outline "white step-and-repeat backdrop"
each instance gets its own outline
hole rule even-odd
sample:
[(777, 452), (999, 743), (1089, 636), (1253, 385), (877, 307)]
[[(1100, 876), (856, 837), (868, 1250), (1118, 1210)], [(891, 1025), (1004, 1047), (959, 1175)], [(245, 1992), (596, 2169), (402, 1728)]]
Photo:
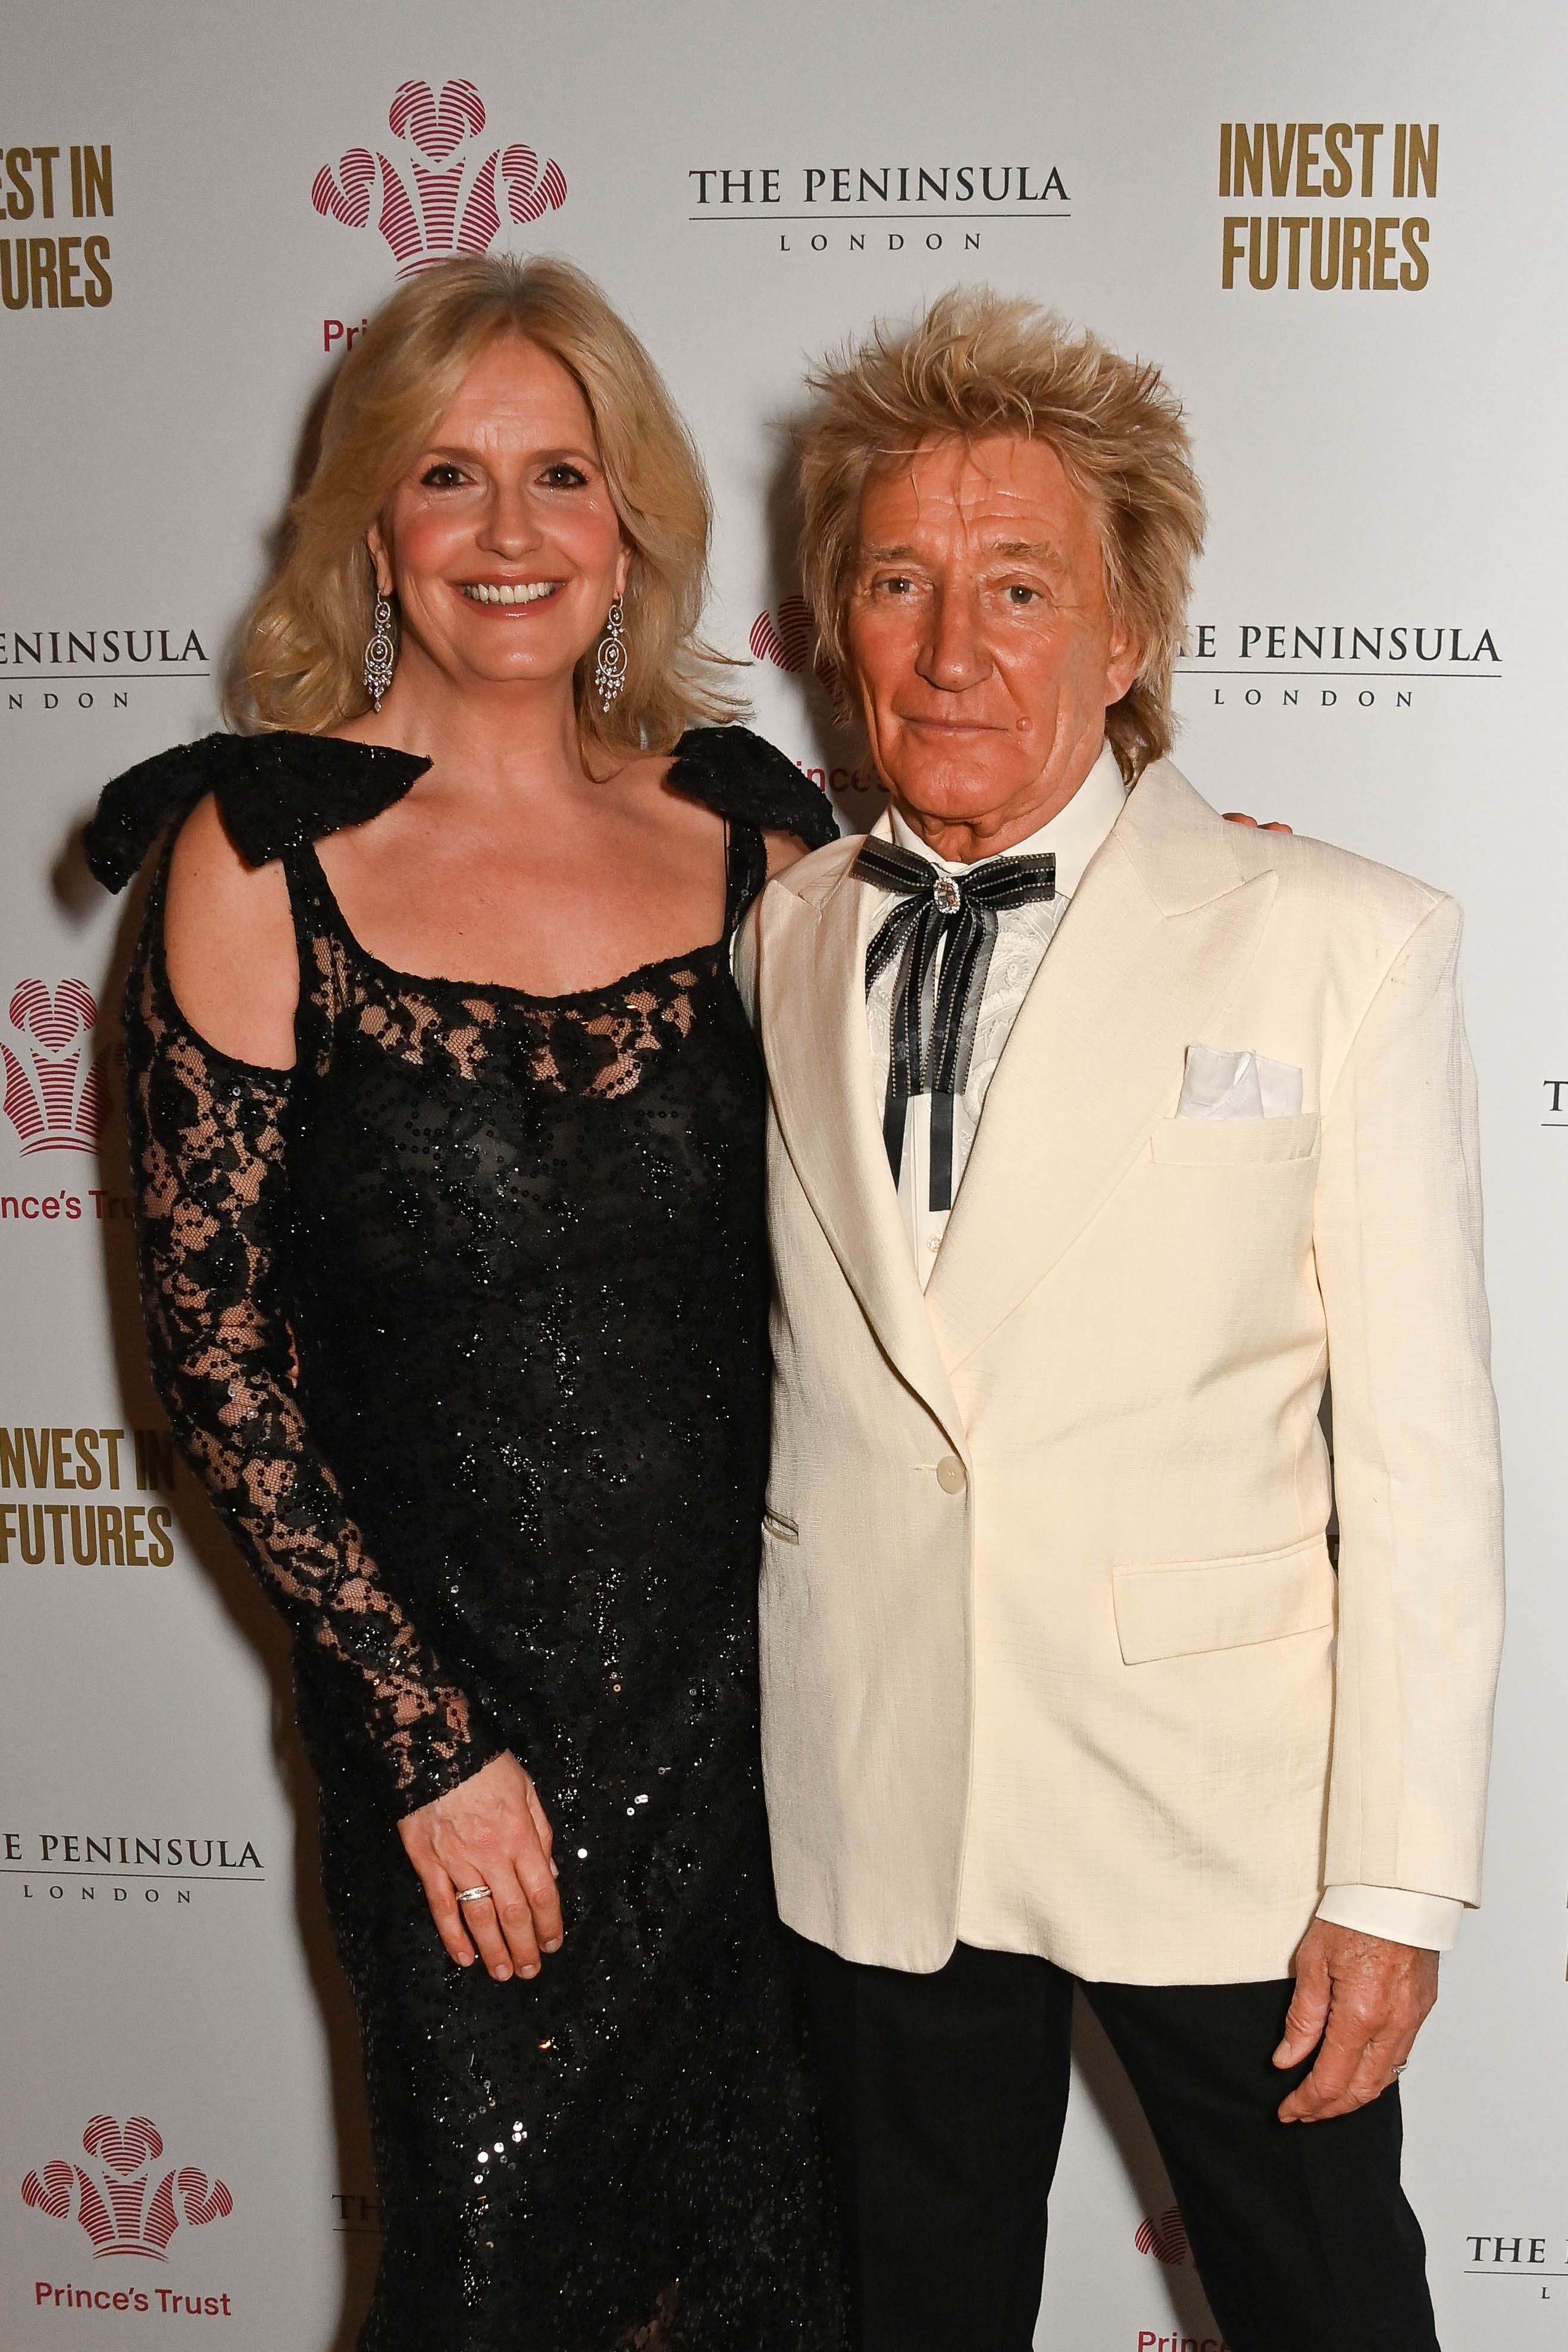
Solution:
[[(0, 2341), (20, 2352), (208, 2340), (238, 2352), (322, 2352), (351, 2343), (375, 2250), (376, 2207), (350, 2015), (325, 1928), (283, 1642), (244, 1573), (204, 1523), (140, 1370), (114, 1035), (125, 910), (86, 880), (68, 837), (109, 774), (214, 722), (214, 677), (288, 493), (306, 417), (366, 317), (403, 275), (451, 249), (560, 250), (592, 271), (653, 347), (708, 458), (720, 511), (712, 630), (750, 669), (758, 724), (861, 815), (870, 805), (813, 677), (790, 555), (785, 432), (808, 355), (960, 279), (1030, 292), (1163, 364), (1187, 404), (1213, 515), (1180, 688), (1181, 761), (1204, 793), (1417, 872), (1466, 902), (1468, 1005), (1482, 1092), (1490, 1275), (1509, 1478), (1512, 1616), (1499, 1718), (1486, 1909), (1469, 1921), (1406, 2083), (1408, 2156), (1447, 2352), (1568, 2346), (1563, 1496), (1568, 1061), (1564, 958), (1563, 146), (1568, 20), (1556, 6), (1051, 0), (752, 1), (377, 1), (58, 0), (10, 19), (0, 120), (0, 761), (3, 764), (0, 1474), (0, 1906), (7, 2094), (0, 2124)], [(1215, 2352), (1218, 2345), (1160, 2168), (1106, 2052), (1084, 2031), (1038, 2342), (1077, 2352)]]

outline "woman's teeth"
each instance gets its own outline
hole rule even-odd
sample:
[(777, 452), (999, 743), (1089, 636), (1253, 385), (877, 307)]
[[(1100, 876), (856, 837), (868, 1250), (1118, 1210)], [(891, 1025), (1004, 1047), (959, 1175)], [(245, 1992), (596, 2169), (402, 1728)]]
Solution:
[(496, 585), (478, 583), (463, 585), (460, 593), (472, 601), (498, 605), (519, 605), (532, 603), (553, 593), (559, 583), (545, 581), (528, 583)]

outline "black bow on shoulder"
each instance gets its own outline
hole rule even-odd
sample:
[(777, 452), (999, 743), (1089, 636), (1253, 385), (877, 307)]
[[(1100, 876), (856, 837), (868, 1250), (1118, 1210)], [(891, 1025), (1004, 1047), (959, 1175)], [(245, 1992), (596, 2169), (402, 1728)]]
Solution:
[(866, 951), (865, 983), (868, 993), (879, 974), (896, 958), (903, 958), (893, 1005), (890, 1064), (883, 1118), (884, 1140), (895, 1185), (902, 1167), (908, 1100), (922, 1093), (932, 1096), (929, 1206), (940, 1212), (952, 1206), (953, 1103), (967, 1084), (979, 1009), (1001, 909), (1055, 898), (1055, 853), (990, 859), (960, 877), (895, 845), (868, 839), (854, 863), (855, 877), (873, 887), (896, 893), (899, 900), (876, 931)]
[(108, 783), (82, 838), (89, 866), (105, 887), (118, 892), (131, 879), (165, 828), (178, 824), (208, 793), (215, 793), (230, 835), (250, 866), (265, 865), (289, 846), (367, 821), (406, 793), (431, 762), (395, 750), (287, 731), (246, 737), (217, 733), (153, 756)]

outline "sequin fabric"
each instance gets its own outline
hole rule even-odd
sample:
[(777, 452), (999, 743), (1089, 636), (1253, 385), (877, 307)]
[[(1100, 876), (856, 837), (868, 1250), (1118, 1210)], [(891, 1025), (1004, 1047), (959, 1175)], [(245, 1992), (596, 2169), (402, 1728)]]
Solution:
[[(728, 936), (765, 876), (762, 824), (825, 838), (826, 805), (780, 757), (738, 730), (687, 738), (672, 780), (730, 817), (727, 940), (559, 1001), (397, 974), (350, 937), (308, 835), (332, 830), (332, 769), (341, 761), (350, 822), (364, 818), (365, 752), (306, 739), (316, 788), (308, 822), (246, 761), (219, 798), (246, 854), (281, 845), (301, 959), (297, 1067), (279, 1075), (226, 1061), (185, 1026), (163, 975), (159, 877), (127, 994), (128, 1074), (142, 1283), (153, 1365), (176, 1434), (296, 1634), (300, 1724), (321, 1779), (325, 1885), (359, 2008), (380, 2175), (384, 2256), (361, 2352), (608, 2352), (664, 2314), (651, 2340), (703, 2352), (833, 2352), (845, 2342), (837, 2244), (789, 1958), (774, 1909), (758, 1750), (755, 1609), (768, 1380), (760, 1065), (729, 974)], [(553, 1822), (568, 1939), (534, 1982), (500, 1985), (445, 1959), (394, 1822), (508, 1747), (528, 1766)], [(189, 805), (203, 780), (198, 745), (113, 803), (122, 866), (153, 822)], [(382, 805), (420, 771), (390, 771)]]

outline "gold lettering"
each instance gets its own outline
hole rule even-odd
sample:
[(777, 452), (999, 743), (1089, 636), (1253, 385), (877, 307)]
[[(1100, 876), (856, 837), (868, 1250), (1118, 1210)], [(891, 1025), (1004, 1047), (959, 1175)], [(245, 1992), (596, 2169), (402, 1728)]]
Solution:
[(1375, 222), (1372, 284), (1375, 290), (1398, 290), (1398, 281), (1394, 273), (1396, 262), (1394, 240), (1400, 225), (1397, 216), (1379, 216)]
[(1249, 224), (1249, 276), (1250, 285), (1257, 290), (1270, 290), (1276, 283), (1278, 273), (1279, 223), (1278, 216), (1269, 216), (1267, 223), (1267, 267), (1265, 271), (1262, 260), (1262, 232), (1264, 224), (1260, 216), (1252, 216)]
[(1423, 216), (1412, 216), (1404, 222), (1402, 242), (1410, 258), (1400, 269), (1400, 282), (1403, 289), (1415, 291), (1424, 289), (1428, 282), (1429, 266), (1424, 248), (1429, 235), (1429, 224)]
[(1302, 234), (1311, 227), (1310, 216), (1284, 216), (1281, 224), (1289, 235), (1287, 274), (1287, 285), (1290, 289), (1299, 289), (1301, 281), (1300, 271), (1301, 244)]
[(7, 195), (6, 213), (11, 219), (26, 219), (31, 217), (35, 208), (35, 198), (30, 181), (32, 157), (30, 150), (24, 147), (13, 147), (5, 152), (5, 165), (13, 184)]
[(86, 207), (87, 217), (95, 217), (100, 210), (103, 217), (111, 217), (114, 210), (112, 185), (112, 162), (110, 146), (107, 143), (95, 151), (90, 145), (83, 149)]
[(1282, 146), (1276, 125), (1270, 123), (1267, 129), (1270, 193), (1277, 198), (1290, 194), (1290, 174), (1297, 127), (1294, 123), (1285, 124)]
[(1437, 152), (1439, 125), (1429, 124), (1424, 135), (1419, 125), (1411, 124), (1409, 129), (1408, 172), (1406, 192), (1412, 198), (1421, 195), (1434, 197), (1437, 192)]
[(87, 238), (84, 248), (84, 257), (93, 275), (93, 281), (84, 288), (88, 307), (105, 308), (112, 299), (112, 283), (106, 265), (110, 257), (110, 245), (107, 237), (97, 236)]
[(47, 295), (47, 307), (57, 310), (59, 306), (55, 243), (53, 238), (34, 237), (28, 240), (30, 278), (33, 308), (43, 308), (46, 289)]
[(1354, 134), (1350, 123), (1340, 122), (1328, 125), (1325, 134), (1326, 157), (1322, 193), (1325, 197), (1339, 198), (1349, 193), (1354, 178), (1348, 151)]
[(1231, 194), (1240, 197), (1249, 193), (1260, 197), (1263, 192), (1262, 182), (1264, 146), (1264, 125), (1255, 123), (1249, 139), (1246, 124), (1237, 123), (1235, 127), (1234, 168)]
[(83, 295), (73, 290), (80, 277), (80, 264), (73, 257), (82, 240), (75, 236), (61, 236), (57, 241), (58, 249), (61, 303), (62, 309), (85, 307)]
[(1361, 194), (1364, 198), (1370, 197), (1374, 192), (1374, 161), (1376, 140), (1382, 135), (1384, 125), (1366, 122), (1354, 125), (1354, 135), (1361, 140), (1363, 152)]
[(1327, 290), (1337, 286), (1339, 278), (1341, 223), (1339, 215), (1319, 215), (1312, 218), (1312, 230), (1311, 279), (1314, 289)]
[(33, 157), (38, 163), (40, 171), (43, 216), (47, 219), (54, 218), (53, 165), (61, 152), (57, 146), (38, 146), (32, 149)]

